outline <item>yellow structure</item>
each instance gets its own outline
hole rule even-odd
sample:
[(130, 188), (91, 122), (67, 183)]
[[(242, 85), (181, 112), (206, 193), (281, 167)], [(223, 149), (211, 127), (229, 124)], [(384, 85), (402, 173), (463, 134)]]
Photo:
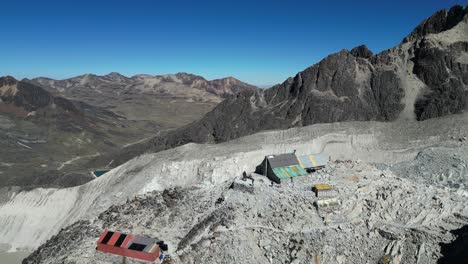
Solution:
[(315, 192), (317, 198), (318, 197), (329, 197), (334, 196), (334, 193), (333, 188), (331, 185), (324, 183), (322, 184), (317, 184), (312, 187), (312, 191)]
[(313, 190), (316, 191), (330, 190), (333, 188), (328, 184), (317, 184), (313, 186)]

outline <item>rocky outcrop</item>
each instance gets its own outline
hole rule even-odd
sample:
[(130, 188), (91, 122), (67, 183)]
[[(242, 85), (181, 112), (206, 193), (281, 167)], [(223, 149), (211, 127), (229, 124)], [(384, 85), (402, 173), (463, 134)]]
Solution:
[[(374, 64), (367, 59), (355, 56), (347, 50), (343, 50), (335, 54), (329, 56), (317, 64), (297, 74), (283, 83), (265, 91), (261, 90), (243, 94), (222, 103), (198, 122), (192, 125), (197, 127), (195, 137), (196, 141), (220, 142), (268, 129), (281, 129), (296, 126), (303, 126), (318, 123), (325, 123), (356, 120), (373, 120), (390, 121), (396, 119), (403, 106), (401, 102), (404, 93), (401, 81), (394, 72)], [(192, 128), (187, 126), (185, 134), (190, 134)]]
[(435, 34), (451, 29), (463, 20), (466, 14), (468, 14), (468, 8), (465, 6), (456, 5), (449, 10), (441, 10), (437, 12), (417, 26), (402, 42), (410, 42), (425, 36), (429, 34)]
[(361, 45), (357, 47), (356, 47), (351, 50), (351, 54), (356, 57), (360, 57), (368, 59), (369, 58), (373, 56), (372, 50), (371, 52), (365, 45)]
[(443, 48), (437, 46), (431, 40), (423, 39), (417, 43), (413, 60), (414, 64), (413, 73), (427, 85), (428, 89), (424, 95), (417, 101), (415, 109), (418, 120), (422, 120), (450, 114), (459, 113), (468, 107), (468, 92), (466, 87), (468, 87), (468, 62), (459, 62), (459, 57), (468, 55), (468, 42), (457, 42), (449, 45)]

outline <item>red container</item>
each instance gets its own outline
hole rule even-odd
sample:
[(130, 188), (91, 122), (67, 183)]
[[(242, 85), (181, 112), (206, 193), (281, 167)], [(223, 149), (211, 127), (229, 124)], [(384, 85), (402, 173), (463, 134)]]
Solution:
[(153, 262), (159, 257), (160, 253), (159, 247), (154, 239), (146, 237), (140, 236), (129, 235), (111, 231), (105, 230), (101, 235), (97, 242), (97, 250), (103, 252), (127, 257), (145, 261)]

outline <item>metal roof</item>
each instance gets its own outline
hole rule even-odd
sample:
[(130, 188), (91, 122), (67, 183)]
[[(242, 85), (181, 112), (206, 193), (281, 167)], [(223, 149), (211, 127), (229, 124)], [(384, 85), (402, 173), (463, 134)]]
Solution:
[(323, 183), (321, 184), (317, 184), (313, 186), (314, 189), (320, 191), (327, 190), (331, 190), (332, 188), (329, 184)]
[(296, 155), (291, 153), (287, 153), (289, 154), (271, 155), (266, 157), (268, 160), (269, 164), (271, 167), (272, 168), (277, 168), (281, 167), (290, 166), (299, 165), (298, 160), (296, 157)]
[(319, 153), (321, 154), (310, 155), (298, 156), (297, 159), (300, 165), (304, 168), (312, 168), (325, 166), (328, 163), (329, 157), (328, 155), (324, 153)]
[(116, 232), (105, 230), (101, 235), (97, 243), (97, 250), (108, 253), (113, 254), (134, 258), (147, 261), (154, 261), (159, 255), (159, 246), (155, 239), (143, 236), (133, 235)]
[(297, 165), (295, 165), (291, 166), (279, 167), (273, 168), (273, 171), (278, 178), (283, 179), (291, 178), (292, 177), (303, 176), (308, 174), (301, 166)]

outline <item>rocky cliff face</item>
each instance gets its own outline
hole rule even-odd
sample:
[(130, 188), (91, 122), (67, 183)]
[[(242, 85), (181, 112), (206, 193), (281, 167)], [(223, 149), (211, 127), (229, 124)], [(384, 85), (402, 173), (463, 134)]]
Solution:
[(450, 10), (441, 10), (437, 12), (419, 24), (402, 42), (409, 42), (428, 35), (431, 34), (436, 34), (444, 31), (449, 30), (456, 26), (460, 21), (462, 21), (468, 12), (467, 6), (458, 6), (460, 5), (452, 7)]
[[(192, 136), (195, 142), (220, 142), (266, 129), (281, 129), (289, 127), (341, 121), (366, 120), (393, 121), (401, 117), (421, 120), (461, 112), (467, 108), (468, 64), (468, 7), (455, 6), (449, 11), (440, 11), (421, 24), (401, 45), (374, 55), (364, 46), (357, 47), (350, 51), (344, 50), (327, 57), (317, 64), (299, 73), (294, 77), (270, 89), (241, 94), (235, 98), (222, 103), (193, 126), (197, 132)], [(407, 80), (412, 79), (419, 83), (419, 91), (411, 97), (415, 85)], [(187, 127), (185, 134), (190, 135), (192, 127)]]
[[(442, 48), (429, 39), (425, 38), (417, 43), (418, 47), (414, 51), (414, 58), (412, 58), (414, 65), (413, 73), (427, 85), (427, 89), (415, 103), (415, 112), (418, 120), (422, 120), (426, 119), (460, 112), (464, 110), (468, 107), (468, 56), (468, 42), (455, 42)], [(467, 31), (468, 34), (468, 27), (464, 27)]]

